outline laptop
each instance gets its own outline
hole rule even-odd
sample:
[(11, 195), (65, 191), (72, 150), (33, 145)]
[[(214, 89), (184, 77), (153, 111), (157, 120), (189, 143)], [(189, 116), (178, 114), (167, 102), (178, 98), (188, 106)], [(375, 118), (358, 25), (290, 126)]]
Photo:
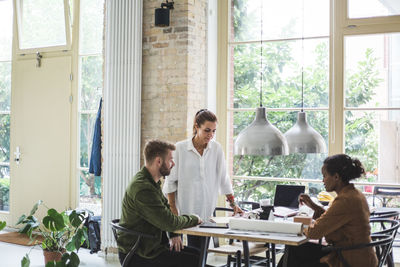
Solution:
[(298, 199), (300, 194), (305, 193), (305, 186), (301, 185), (277, 185), (276, 188), (274, 200), (274, 215), (280, 217), (288, 217), (296, 215), (298, 211), (299, 203)]

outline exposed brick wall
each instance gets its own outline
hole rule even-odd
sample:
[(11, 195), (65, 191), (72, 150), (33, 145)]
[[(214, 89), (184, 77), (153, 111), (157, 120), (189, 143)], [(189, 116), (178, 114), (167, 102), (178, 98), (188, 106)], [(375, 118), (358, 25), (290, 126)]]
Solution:
[(143, 30), (142, 95), (142, 131), (141, 142), (143, 147), (146, 141), (152, 138), (157, 138), (175, 142), (191, 136), (193, 116), (198, 109), (205, 107), (205, 92), (207, 69), (206, 61), (207, 55), (206, 47), (207, 43), (206, 37), (207, 21), (207, 0), (175, 0), (174, 8), (170, 13), (170, 26), (164, 28), (154, 27), (154, 10), (161, 6), (162, 0), (145, 0), (143, 4)]

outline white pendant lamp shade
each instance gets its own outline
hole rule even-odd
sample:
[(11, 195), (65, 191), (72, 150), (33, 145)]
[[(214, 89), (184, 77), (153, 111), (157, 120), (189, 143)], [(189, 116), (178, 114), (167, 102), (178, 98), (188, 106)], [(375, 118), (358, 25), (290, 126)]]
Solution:
[(289, 151), (287, 143), (282, 133), (267, 120), (266, 116), (266, 112), (264, 107), (258, 107), (256, 111), (256, 116), (254, 121), (240, 133), (236, 139), (234, 149), (234, 153), (237, 155), (251, 155), (255, 156), (276, 155), (287, 155)]
[(307, 123), (306, 116), (306, 112), (299, 112), (297, 121), (295, 125), (284, 134), (288, 144), (289, 148), (289, 153), (326, 153), (327, 149), (326, 148), (325, 142), (322, 136)]

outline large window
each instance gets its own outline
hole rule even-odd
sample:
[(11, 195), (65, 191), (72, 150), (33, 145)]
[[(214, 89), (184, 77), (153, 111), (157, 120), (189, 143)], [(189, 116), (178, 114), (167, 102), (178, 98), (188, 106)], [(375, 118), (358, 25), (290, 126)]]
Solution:
[[(367, 170), (366, 182), (392, 183), (400, 182), (392, 178), (398, 177), (399, 149), (398, 127), (400, 111), (400, 81), (398, 77), (400, 62), (400, 34), (393, 31), (393, 25), (400, 25), (400, 19), (389, 15), (399, 14), (389, 1), (368, 1), (368, 5), (364, 6), (364, 1), (328, 0), (285, 0), (281, 1), (253, 0), (230, 0), (228, 49), (230, 54), (228, 64), (228, 147), (233, 147), (235, 138), (255, 117), (254, 109), (260, 105), (260, 75), (263, 75), (262, 105), (267, 108), (267, 119), (284, 133), (294, 125), (302, 105), (302, 86), (304, 91), (303, 105), (310, 125), (322, 135), (329, 149), (329, 153), (346, 153), (359, 158), (364, 164)], [(279, 182), (306, 182), (311, 194), (322, 189), (320, 169), (323, 160), (328, 154), (293, 154), (286, 156), (236, 156), (231, 153), (228, 157), (234, 182), (235, 193), (240, 199), (255, 200), (273, 196), (275, 184)], [(352, 21), (352, 10), (358, 10), (357, 20)], [(263, 66), (261, 70), (261, 40), (263, 40), (262, 55)], [(341, 12), (333, 12), (330, 7), (334, 7)], [(363, 15), (374, 18), (359, 19)], [(380, 11), (375, 7), (380, 4)]]
[(9, 166), (10, 158), (10, 118), (11, 96), (11, 66), (12, 44), (12, 29), (13, 15), (12, 0), (8, 0), (4, 1), (0, 1), (0, 23), (2, 29), (0, 32), (0, 211), (9, 211), (9, 197), (10, 175), (10, 170)]
[(95, 123), (101, 97), (102, 93), (103, 75), (103, 58), (102, 54), (103, 50), (103, 24), (104, 0), (80, 0), (80, 33), (79, 56), (79, 120), (80, 138), (78, 175), (80, 183), (80, 207), (88, 208), (96, 214), (101, 214), (101, 177), (89, 173), (89, 167)]

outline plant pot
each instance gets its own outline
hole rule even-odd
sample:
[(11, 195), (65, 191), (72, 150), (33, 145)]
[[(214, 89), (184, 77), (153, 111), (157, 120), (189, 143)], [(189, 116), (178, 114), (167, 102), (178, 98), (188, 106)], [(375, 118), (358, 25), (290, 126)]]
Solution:
[(55, 251), (51, 251), (43, 250), (44, 258), (45, 262), (45, 266), (48, 262), (57, 261), (55, 262), (60, 261), (62, 256), (65, 251), (65, 249), (63, 252)]

